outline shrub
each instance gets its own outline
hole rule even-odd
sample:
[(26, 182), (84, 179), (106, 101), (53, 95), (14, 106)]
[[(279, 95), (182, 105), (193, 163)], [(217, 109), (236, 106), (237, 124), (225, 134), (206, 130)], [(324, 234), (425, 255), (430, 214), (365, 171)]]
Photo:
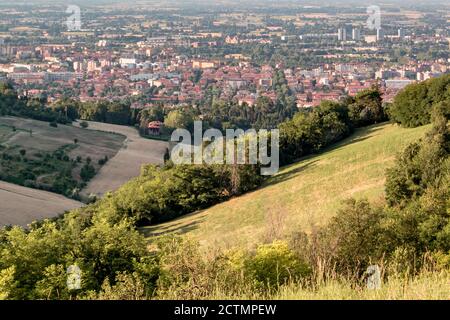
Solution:
[(344, 202), (344, 207), (340, 209), (335, 217), (331, 220), (329, 224), (320, 231), (319, 239), (321, 248), (321, 252), (323, 260), (330, 260), (332, 265), (336, 266), (338, 272), (347, 272), (352, 273), (356, 271), (362, 272), (371, 263), (379, 259), (384, 248), (382, 246), (382, 219), (384, 215), (382, 208), (377, 207), (373, 208), (367, 200), (361, 200), (349, 199)]
[(101, 165), (107, 164), (105, 163), (108, 161), (108, 157), (106, 155), (105, 157), (98, 160), (98, 164)]
[(86, 182), (93, 178), (95, 175), (95, 168), (91, 165), (87, 163), (82, 168), (80, 172), (80, 177)]
[(450, 152), (450, 137), (447, 123), (448, 119), (447, 109), (441, 104), (437, 104), (433, 111), (433, 116), (434, 122), (433, 129), (420, 141), (409, 145), (399, 156), (394, 167), (387, 171), (386, 192), (386, 198), (389, 205), (400, 205), (405, 204), (415, 197), (420, 196), (424, 193), (426, 189), (433, 186), (440, 180), (439, 178), (445, 171), (445, 162)]
[(215, 265), (207, 262), (200, 253), (198, 244), (192, 241), (183, 240), (180, 238), (164, 238), (156, 242), (159, 250), (160, 270), (160, 275), (157, 282), (158, 291), (157, 295), (170, 297), (175, 296), (182, 299), (198, 299), (205, 296), (212, 288), (214, 276), (212, 274), (215, 270), (209, 268)]
[(136, 273), (131, 274), (124, 272), (117, 274), (115, 280), (115, 284), (111, 284), (109, 279), (107, 277), (102, 285), (101, 291), (98, 293), (92, 292), (88, 294), (87, 298), (97, 300), (146, 300), (150, 297), (146, 293), (146, 286), (143, 279)]
[(303, 261), (291, 250), (286, 242), (278, 240), (270, 244), (260, 245), (254, 254), (247, 258), (244, 268), (247, 276), (258, 284), (271, 288), (276, 288), (280, 285), (285, 284), (289, 281), (294, 281), (306, 277), (310, 274), (310, 267)]

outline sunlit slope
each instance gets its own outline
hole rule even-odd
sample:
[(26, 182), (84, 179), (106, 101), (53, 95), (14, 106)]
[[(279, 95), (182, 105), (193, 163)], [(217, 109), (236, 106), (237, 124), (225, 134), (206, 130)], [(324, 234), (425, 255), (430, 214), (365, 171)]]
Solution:
[(170, 222), (141, 229), (147, 236), (151, 237), (167, 233), (182, 233), (197, 239), (205, 246), (247, 246), (275, 236), (286, 235), (296, 231), (310, 231), (313, 227), (324, 223), (335, 214), (344, 199), (351, 197), (359, 198), (364, 197), (374, 201), (382, 201), (384, 192), (385, 170), (393, 164), (396, 154), (408, 144), (422, 137), (430, 126), (426, 126), (407, 130), (391, 124), (381, 124), (358, 130), (349, 138), (319, 154), (307, 157), (291, 166), (283, 168), (278, 174), (267, 181), (262, 187), (255, 191), (220, 204), (203, 211), (194, 213)]

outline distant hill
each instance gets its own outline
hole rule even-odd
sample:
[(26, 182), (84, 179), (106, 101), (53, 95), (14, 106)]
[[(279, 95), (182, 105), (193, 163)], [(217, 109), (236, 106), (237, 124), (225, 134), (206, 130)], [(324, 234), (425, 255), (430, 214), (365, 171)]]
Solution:
[(224, 247), (236, 245), (247, 246), (260, 242), (269, 237), (291, 234), (296, 231), (309, 231), (316, 225), (324, 224), (339, 208), (342, 200), (351, 197), (365, 197), (373, 201), (382, 201), (384, 192), (385, 170), (393, 164), (396, 154), (408, 144), (422, 137), (430, 126), (425, 126), (407, 130), (391, 124), (380, 124), (360, 129), (347, 139), (318, 155), (309, 156), (294, 164), (284, 168), (275, 176), (270, 179), (258, 190), (230, 200), (203, 211), (194, 213), (166, 223), (141, 229), (144, 234), (149, 237), (170, 233), (186, 234), (199, 240), (205, 246), (219, 246)]

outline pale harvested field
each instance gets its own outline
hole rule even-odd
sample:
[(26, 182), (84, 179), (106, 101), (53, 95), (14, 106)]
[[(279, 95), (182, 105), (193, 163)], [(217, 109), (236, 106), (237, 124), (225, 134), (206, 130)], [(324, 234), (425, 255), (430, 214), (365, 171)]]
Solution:
[(0, 226), (11, 225), (18, 225), (25, 226), (34, 221), (57, 216), (65, 212), (82, 206), (83, 204), (56, 194), (40, 190), (32, 189), (0, 181)]
[[(25, 149), (29, 158), (39, 152), (52, 152), (64, 146), (74, 144), (74, 139), (78, 140), (76, 147), (68, 154), (72, 158), (79, 156), (83, 158), (91, 157), (93, 165), (98, 169), (97, 161), (105, 156), (112, 158), (122, 146), (125, 136), (121, 135), (82, 129), (68, 125), (60, 125), (56, 128), (50, 127), (48, 122), (14, 117), (0, 117), (0, 144), (5, 147), (11, 147), (18, 146)], [(20, 225), (24, 226), (36, 220), (58, 216), (66, 211), (81, 207), (82, 203), (69, 199), (57, 194), (35, 189), (28, 188), (0, 181), (0, 226), (7, 225)], [(80, 167), (74, 169), (73, 174), (77, 177)], [(32, 130), (32, 136), (27, 132), (21, 130)], [(17, 127), (17, 131), (12, 131), (11, 126)]]
[(86, 188), (82, 190), (82, 195), (85, 196), (92, 194), (100, 196), (109, 191), (114, 191), (128, 181), (135, 177), (139, 176), (142, 165), (147, 164), (164, 164), (164, 152), (168, 146), (168, 142), (147, 139), (140, 137), (136, 129), (131, 127), (95, 122), (88, 122), (89, 126), (87, 130), (95, 130), (118, 133), (127, 137), (118, 153), (103, 166), (98, 173), (88, 184)]

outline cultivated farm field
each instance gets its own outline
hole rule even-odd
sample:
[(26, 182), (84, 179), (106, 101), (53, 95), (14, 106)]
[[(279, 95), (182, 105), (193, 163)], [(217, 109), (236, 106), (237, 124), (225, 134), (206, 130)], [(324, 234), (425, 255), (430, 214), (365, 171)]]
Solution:
[[(114, 191), (131, 179), (139, 175), (142, 165), (149, 163), (162, 164), (165, 151), (168, 145), (166, 142), (141, 138), (135, 128), (94, 122), (89, 122), (89, 128), (80, 128), (79, 124), (51, 126), (47, 122), (13, 117), (0, 117), (0, 179), (11, 183), (0, 181), (0, 225), (14, 224), (25, 225), (39, 219), (56, 216), (66, 211), (82, 206), (81, 202), (74, 201), (59, 195), (37, 189), (59, 192), (66, 195), (81, 184), (80, 169), (89, 162), (95, 170), (95, 175), (79, 193), (81, 199), (93, 194), (100, 196), (109, 191)], [(100, 163), (106, 158), (106, 163)]]
[(101, 169), (95, 177), (90, 181), (85, 189), (83, 189), (81, 194), (86, 197), (92, 194), (100, 196), (109, 191), (114, 191), (131, 179), (140, 175), (141, 165), (148, 164), (164, 164), (164, 154), (169, 145), (167, 142), (163, 141), (148, 139), (141, 137), (136, 129), (132, 127), (96, 122), (88, 122), (89, 126), (86, 130), (95, 130), (91, 132), (111, 132), (122, 135), (126, 137), (122, 147), (114, 158), (110, 159)]
[[(13, 117), (0, 117), (0, 143), (7, 145), (18, 145), (26, 149), (42, 151), (53, 151), (62, 146), (68, 144), (73, 144), (75, 138), (78, 140), (78, 146), (70, 155), (74, 157), (80, 155), (84, 157), (89, 155), (93, 161), (100, 159), (105, 155), (114, 156), (120, 148), (125, 138), (123, 135), (105, 132), (97, 132), (81, 129), (75, 126), (59, 124), (56, 128), (52, 127), (46, 122), (29, 119)], [(17, 132), (12, 132), (11, 127), (17, 128)], [(25, 131), (20, 131), (23, 130), (32, 130), (32, 135)]]
[(84, 204), (54, 193), (24, 187), (0, 181), (0, 227), (8, 225), (17, 225), (24, 226), (36, 220), (54, 217), (67, 211), (81, 207)]
[[(71, 196), (81, 189), (87, 180), (99, 170), (105, 160), (113, 157), (122, 146), (125, 137), (119, 134), (91, 131), (78, 128), (73, 126), (60, 124), (56, 127), (52, 127), (46, 122), (28, 119), (12, 117), (0, 117), (0, 180), (22, 185), (28, 187), (36, 188)], [(91, 170), (89, 178), (81, 173), (88, 164)]]
[[(66, 191), (70, 192), (70, 187), (76, 188), (80, 181), (80, 171), (88, 156), (91, 162), (96, 171), (102, 166), (97, 162), (105, 157), (112, 158), (122, 146), (125, 137), (117, 134), (87, 130), (65, 125), (58, 125), (58, 127), (52, 127), (46, 122), (28, 119), (12, 117), (0, 117), (0, 181), (0, 198), (0, 225), (18, 224), (24, 226), (36, 220), (53, 217), (75, 208), (81, 207), (82, 203), (48, 191), (53, 191), (57, 190), (67, 195)], [(81, 161), (75, 161), (79, 157)]]

